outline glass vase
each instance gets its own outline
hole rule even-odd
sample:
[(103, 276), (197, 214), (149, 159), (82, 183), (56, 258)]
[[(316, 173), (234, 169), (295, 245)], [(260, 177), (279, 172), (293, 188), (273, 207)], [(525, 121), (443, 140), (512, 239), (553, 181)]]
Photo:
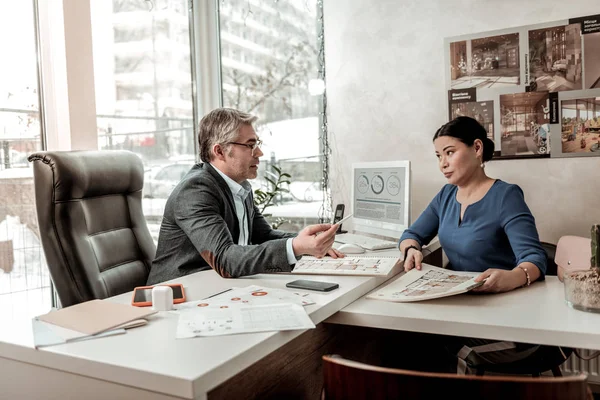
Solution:
[(578, 310), (590, 312), (600, 313), (600, 274), (595, 270), (586, 270), (567, 273), (564, 276), (565, 299), (568, 305), (573, 308)]

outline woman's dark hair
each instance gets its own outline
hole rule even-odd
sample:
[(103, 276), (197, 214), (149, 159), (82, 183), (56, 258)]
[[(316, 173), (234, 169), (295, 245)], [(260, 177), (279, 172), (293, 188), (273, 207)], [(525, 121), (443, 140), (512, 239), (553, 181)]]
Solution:
[(473, 145), (475, 140), (478, 139), (482, 141), (483, 145), (483, 150), (482, 161), (486, 162), (492, 159), (494, 152), (494, 142), (487, 137), (487, 133), (484, 127), (476, 120), (472, 118), (464, 116), (460, 116), (445, 124), (437, 130), (433, 138), (434, 142), (438, 137), (447, 136), (454, 137), (470, 147)]

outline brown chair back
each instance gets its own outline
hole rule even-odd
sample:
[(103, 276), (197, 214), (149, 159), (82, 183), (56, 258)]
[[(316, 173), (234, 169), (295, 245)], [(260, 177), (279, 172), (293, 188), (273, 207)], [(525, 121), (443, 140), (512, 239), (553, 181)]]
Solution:
[(323, 359), (324, 375), (324, 385), (321, 399), (332, 400), (345, 399), (442, 399), (456, 397), (462, 400), (481, 399), (492, 400), (509, 399), (513, 400), (530, 399), (565, 400), (591, 400), (591, 393), (587, 384), (587, 375), (583, 374), (566, 377), (544, 377), (540, 378), (505, 376), (468, 376), (444, 373), (430, 373), (379, 367), (348, 360), (334, 355), (330, 356), (326, 355)]
[(131, 291), (134, 287), (145, 285), (156, 249), (148, 229), (142, 210), (143, 165), (139, 157), (129, 151), (49, 151), (33, 153), (28, 159), (34, 164), (34, 182), (37, 214), (42, 245), (52, 280), (63, 307), (94, 299), (100, 299)]

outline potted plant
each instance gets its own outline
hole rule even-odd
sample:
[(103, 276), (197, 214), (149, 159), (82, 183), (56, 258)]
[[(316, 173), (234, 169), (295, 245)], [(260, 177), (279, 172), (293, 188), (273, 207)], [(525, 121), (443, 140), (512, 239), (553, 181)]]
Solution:
[(584, 311), (596, 312), (600, 312), (600, 225), (592, 225), (591, 234), (591, 268), (587, 270), (571, 272), (564, 275), (565, 297), (568, 304), (573, 308)]
[[(272, 168), (274, 172), (274, 179), (267, 176), (264, 177), (267, 182), (268, 187), (266, 190), (258, 189), (254, 190), (254, 203), (259, 209), (262, 215), (269, 220), (271, 219), (272, 215), (264, 213), (267, 207), (273, 205), (273, 201), (280, 195), (284, 193), (289, 193), (289, 190), (285, 186), (290, 184), (291, 175), (288, 174), (281, 171), (281, 169), (273, 165)], [(289, 220), (282, 218), (276, 218), (275, 220), (270, 222), (273, 229), (277, 229), (283, 222), (289, 222)]]

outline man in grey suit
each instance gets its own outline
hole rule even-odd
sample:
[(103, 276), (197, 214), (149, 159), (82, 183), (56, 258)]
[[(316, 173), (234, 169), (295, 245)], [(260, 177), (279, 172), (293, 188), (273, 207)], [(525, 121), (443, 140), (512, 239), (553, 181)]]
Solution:
[(229, 278), (268, 272), (289, 272), (301, 255), (344, 257), (332, 247), (338, 225), (324, 224), (308, 226), (296, 235), (272, 229), (254, 204), (251, 186), (247, 180), (257, 178), (261, 142), (252, 126), (257, 117), (233, 109), (221, 108), (210, 112), (200, 122), (198, 137), (201, 158), (204, 162), (195, 165), (175, 188), (167, 201), (159, 235), (156, 258), (153, 263), (148, 280), (150, 285), (212, 268), (221, 276)]

